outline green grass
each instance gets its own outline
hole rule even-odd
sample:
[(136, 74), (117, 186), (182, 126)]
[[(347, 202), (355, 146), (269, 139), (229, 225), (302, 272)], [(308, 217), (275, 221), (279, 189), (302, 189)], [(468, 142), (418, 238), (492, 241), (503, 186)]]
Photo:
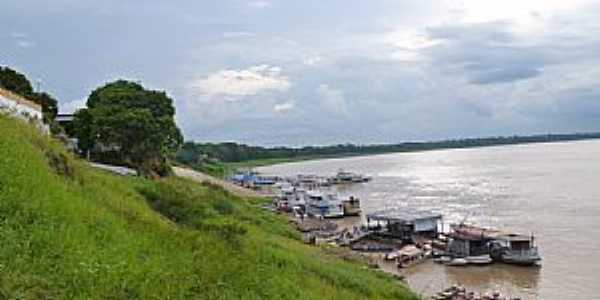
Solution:
[(406, 287), (385, 274), (366, 270), (362, 264), (344, 261), (327, 254), (322, 249), (304, 245), (284, 219), (260, 209), (256, 205), (264, 200), (238, 198), (215, 186), (174, 178), (157, 181), (120, 177), (92, 169), (84, 162), (72, 157), (56, 142), (40, 135), (27, 124), (0, 115), (0, 267), (0, 299), (401, 299), (417, 299)]

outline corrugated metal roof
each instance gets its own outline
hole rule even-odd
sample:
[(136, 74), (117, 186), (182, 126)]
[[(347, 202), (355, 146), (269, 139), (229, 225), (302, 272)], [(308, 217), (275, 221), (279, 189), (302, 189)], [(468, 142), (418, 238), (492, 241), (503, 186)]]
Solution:
[(419, 210), (411, 208), (399, 208), (390, 210), (375, 212), (376, 213), (367, 214), (367, 219), (375, 221), (381, 221), (404, 222), (411, 222), (419, 220), (428, 219), (441, 219), (442, 215), (433, 211), (429, 210)]

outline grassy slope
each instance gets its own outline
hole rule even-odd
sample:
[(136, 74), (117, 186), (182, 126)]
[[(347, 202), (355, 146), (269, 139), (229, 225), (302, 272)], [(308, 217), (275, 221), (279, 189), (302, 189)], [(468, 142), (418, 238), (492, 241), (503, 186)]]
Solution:
[(0, 265), (0, 299), (95, 298), (124, 299), (346, 299), (412, 299), (411, 293), (404, 287), (385, 275), (366, 270), (359, 264), (343, 261), (327, 255), (320, 249), (303, 245), (283, 219), (256, 208), (257, 199), (239, 199), (214, 186), (198, 184), (180, 179), (172, 179), (156, 182), (135, 178), (123, 178), (90, 169), (85, 163), (72, 158), (56, 143), (39, 135), (26, 124), (0, 116)]

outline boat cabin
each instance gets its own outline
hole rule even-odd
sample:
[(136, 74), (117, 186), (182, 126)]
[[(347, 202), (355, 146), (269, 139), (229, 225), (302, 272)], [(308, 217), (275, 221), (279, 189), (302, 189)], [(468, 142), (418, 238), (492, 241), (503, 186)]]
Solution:
[(422, 211), (410, 209), (398, 209), (384, 212), (380, 212), (367, 215), (367, 224), (368, 228), (382, 235), (390, 237), (414, 242), (416, 237), (421, 237), (432, 238), (437, 237), (442, 220), (442, 215), (429, 211)]
[(450, 225), (452, 230), (448, 235), (450, 241), (448, 244), (448, 250), (453, 256), (462, 257), (475, 256), (489, 254), (489, 243), (494, 240), (499, 232), (494, 230), (463, 224), (459, 224), (457, 225)]

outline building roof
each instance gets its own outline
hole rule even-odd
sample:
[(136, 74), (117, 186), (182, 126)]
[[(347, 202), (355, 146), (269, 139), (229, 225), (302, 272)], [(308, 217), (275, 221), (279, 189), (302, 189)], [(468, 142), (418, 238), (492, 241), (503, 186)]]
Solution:
[(72, 122), (74, 118), (74, 114), (57, 114), (56, 118), (54, 119), (58, 122)]
[(409, 223), (420, 220), (431, 219), (441, 219), (442, 215), (429, 210), (420, 210), (409, 208), (399, 208), (390, 210), (375, 212), (376, 213), (367, 214), (367, 219), (375, 221), (405, 222)]

